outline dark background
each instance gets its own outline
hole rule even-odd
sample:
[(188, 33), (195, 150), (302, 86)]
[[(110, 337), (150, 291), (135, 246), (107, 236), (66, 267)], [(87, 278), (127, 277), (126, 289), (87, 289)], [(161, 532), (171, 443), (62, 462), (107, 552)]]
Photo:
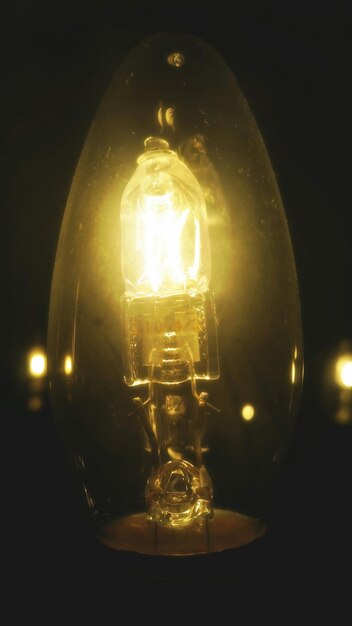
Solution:
[[(10, 487), (4, 503), (10, 525), (10, 564), (14, 588), (51, 590), (64, 596), (80, 582), (90, 587), (143, 586), (150, 581), (170, 587), (170, 581), (199, 579), (226, 587), (244, 580), (260, 586), (282, 584), (292, 576), (296, 590), (311, 592), (313, 588), (338, 591), (343, 599), (351, 578), (343, 570), (350, 565), (350, 507), (352, 470), (351, 426), (337, 426), (322, 399), (323, 372), (328, 359), (337, 352), (340, 340), (352, 339), (351, 279), (352, 275), (350, 140), (348, 130), (351, 114), (351, 15), (347, 2), (301, 2), (251, 1), (232, 4), (189, 2), (168, 3), (157, 0), (153, 3), (103, 2), (7, 2), (2, 21), (2, 44), (5, 50), (2, 77), (2, 99), (6, 136), (2, 167), (4, 260), (0, 266), (4, 285), (3, 309), (10, 314), (3, 326), (2, 392), (4, 421), (11, 431), (3, 440), (4, 452), (10, 452), (6, 474)], [(36, 414), (25, 409), (30, 386), (23, 374), (25, 351), (39, 341), (45, 344), (50, 284), (59, 230), (72, 178), (89, 126), (115, 70), (133, 47), (150, 34), (169, 30), (196, 34), (214, 46), (234, 72), (261, 129), (279, 184), (291, 232), (300, 287), (305, 347), (305, 382), (295, 440), (272, 494), (269, 532), (265, 540), (237, 552), (189, 561), (131, 558), (109, 553), (96, 544), (75, 491), (47, 406)]]

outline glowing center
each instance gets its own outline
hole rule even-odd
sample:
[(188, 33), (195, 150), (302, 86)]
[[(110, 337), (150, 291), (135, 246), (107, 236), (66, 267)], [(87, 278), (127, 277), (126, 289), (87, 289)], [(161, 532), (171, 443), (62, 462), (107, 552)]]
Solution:
[[(191, 217), (189, 208), (182, 208), (174, 204), (173, 193), (168, 193), (161, 196), (155, 195), (151, 196), (145, 195), (137, 229), (137, 250), (141, 250), (144, 260), (144, 271), (137, 284), (149, 283), (154, 293), (161, 291), (165, 288), (185, 289), (189, 281), (197, 281), (200, 259), (200, 229), (198, 220)], [(192, 248), (194, 251), (193, 258), (189, 260), (189, 252)]]

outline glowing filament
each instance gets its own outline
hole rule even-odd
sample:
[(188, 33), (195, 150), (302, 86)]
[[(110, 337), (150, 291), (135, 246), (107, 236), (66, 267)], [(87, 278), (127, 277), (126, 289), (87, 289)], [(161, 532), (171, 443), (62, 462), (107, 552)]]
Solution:
[[(188, 281), (197, 279), (200, 259), (200, 230), (198, 220), (190, 218), (190, 208), (181, 208), (173, 205), (172, 193), (162, 196), (145, 196), (138, 220), (136, 248), (142, 255), (144, 260), (143, 265), (145, 270), (138, 281), (138, 286), (148, 282), (154, 293), (161, 291), (166, 286), (176, 289), (185, 289)], [(184, 262), (185, 254), (184, 246), (187, 241), (187, 233), (190, 229), (194, 232), (192, 244), (194, 248), (193, 262), (187, 267)]]
[[(172, 295), (187, 292), (204, 293), (208, 290), (210, 275), (210, 249), (206, 209), (203, 193), (198, 182), (186, 165), (178, 157), (175, 153), (169, 150), (167, 142), (150, 137), (146, 142), (147, 150), (138, 160), (138, 166), (124, 191), (121, 201), (121, 264), (127, 293), (132, 296)], [(150, 141), (155, 148), (150, 148)]]

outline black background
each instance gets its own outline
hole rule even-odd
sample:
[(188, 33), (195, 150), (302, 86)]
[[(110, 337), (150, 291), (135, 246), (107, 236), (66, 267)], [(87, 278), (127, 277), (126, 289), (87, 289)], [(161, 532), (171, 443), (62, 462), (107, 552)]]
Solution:
[[(4, 452), (10, 452), (6, 473), (9, 494), (2, 503), (9, 526), (10, 563), (12, 588), (30, 591), (32, 606), (39, 608), (43, 594), (65, 597), (78, 587), (107, 589), (121, 598), (125, 589), (144, 589), (149, 582), (157, 589), (190, 588), (195, 580), (225, 591), (245, 583), (247, 587), (273, 590), (280, 586), (291, 590), (291, 598), (318, 590), (320, 607), (333, 590), (343, 599), (350, 584), (350, 512), (352, 468), (351, 427), (334, 424), (321, 399), (324, 365), (343, 339), (352, 339), (351, 279), (352, 275), (350, 163), (351, 18), (347, 2), (299, 2), (253, 1), (230, 4), (177, 1), (169, 4), (158, 0), (152, 3), (104, 2), (8, 2), (2, 19), (4, 54), (2, 98), (6, 136), (2, 168), (4, 261), (1, 266), (4, 289), (4, 310), (9, 312), (9, 321), (4, 323), (2, 376), (4, 425), (10, 425), (10, 434), (3, 437)], [(111, 554), (97, 545), (78, 499), (47, 408), (36, 414), (24, 409), (28, 385), (21, 374), (26, 350), (37, 342), (45, 342), (51, 276), (59, 230), (72, 178), (89, 127), (114, 72), (131, 49), (147, 36), (163, 31), (189, 32), (200, 36), (217, 49), (235, 74), (261, 129), (279, 184), (291, 232), (300, 287), (305, 347), (305, 383), (295, 439), (273, 492), (267, 539), (236, 552), (189, 560), (150, 559)]]

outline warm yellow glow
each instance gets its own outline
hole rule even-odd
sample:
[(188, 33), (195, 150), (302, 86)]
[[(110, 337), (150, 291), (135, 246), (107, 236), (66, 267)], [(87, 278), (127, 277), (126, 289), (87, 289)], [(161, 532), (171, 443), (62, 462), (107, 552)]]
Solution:
[(66, 375), (70, 375), (72, 373), (73, 369), (73, 365), (72, 358), (70, 355), (66, 355), (65, 357), (64, 364), (64, 371)]
[(255, 412), (253, 405), (247, 404), (243, 406), (242, 411), (242, 416), (245, 421), (249, 421), (253, 419)]
[(29, 354), (28, 365), (28, 369), (30, 376), (39, 378), (46, 375), (47, 367), (47, 359), (46, 355), (43, 350), (34, 350)]
[(339, 357), (336, 363), (335, 375), (337, 384), (341, 387), (346, 388), (352, 388), (352, 355), (349, 354)]
[(291, 368), (291, 380), (292, 384), (294, 384), (296, 379), (296, 370), (295, 363), (293, 360)]
[(187, 167), (169, 147), (167, 142), (154, 137), (150, 137), (145, 140), (146, 152), (137, 159), (138, 166), (125, 188), (121, 201), (121, 266), (126, 288), (126, 296), (166, 296), (189, 292), (205, 293), (208, 289), (210, 277), (210, 251), (206, 207), (203, 193), (199, 183)]
[[(154, 293), (163, 292), (163, 285), (173, 285), (176, 291), (180, 287), (184, 288), (189, 280), (197, 281), (200, 259), (200, 227), (197, 219), (192, 220), (189, 209), (180, 207), (174, 204), (174, 193), (167, 193), (161, 196), (153, 195), (145, 195), (143, 201), (144, 206), (140, 218), (140, 226), (138, 230), (139, 240), (136, 247), (143, 253), (145, 270), (137, 284), (149, 283)], [(190, 225), (190, 219), (193, 223), (194, 233), (194, 256), (192, 266), (184, 268), (184, 252), (183, 247), (188, 238), (185, 234), (186, 227)]]

